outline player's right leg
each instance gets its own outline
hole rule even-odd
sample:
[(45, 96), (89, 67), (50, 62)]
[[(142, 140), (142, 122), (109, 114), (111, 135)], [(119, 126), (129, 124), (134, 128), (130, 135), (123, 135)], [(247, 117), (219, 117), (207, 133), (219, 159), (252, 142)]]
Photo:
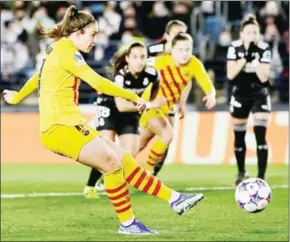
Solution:
[(234, 184), (232, 185), (236, 186), (243, 180), (249, 177), (248, 176), (248, 175), (245, 168), (245, 163), (246, 147), (245, 138), (247, 127), (247, 121), (252, 105), (252, 103), (248, 101), (244, 101), (236, 98), (232, 96), (230, 104), (230, 112), (232, 117), (234, 133), (234, 145), (235, 155), (237, 163), (238, 172), (237, 177)]
[[(90, 173), (88, 181), (84, 189), (84, 193), (83, 191), (84, 196), (88, 199), (95, 199), (99, 198), (98, 191), (104, 191), (104, 183), (102, 178), (102, 174), (99, 170), (92, 168)], [(103, 134), (102, 135), (108, 138), (113, 141), (115, 140), (116, 133), (112, 130), (101, 130), (99, 131)]]

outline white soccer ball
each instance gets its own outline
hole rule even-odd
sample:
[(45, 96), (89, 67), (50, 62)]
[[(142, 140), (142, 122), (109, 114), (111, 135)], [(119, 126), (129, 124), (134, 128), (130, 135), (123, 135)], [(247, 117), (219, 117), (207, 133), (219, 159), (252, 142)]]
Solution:
[(246, 211), (250, 213), (255, 213), (263, 211), (270, 202), (271, 200), (271, 190), (268, 184), (263, 180), (259, 178), (250, 178), (241, 182), (237, 187), (235, 193), (235, 200), (239, 207)]

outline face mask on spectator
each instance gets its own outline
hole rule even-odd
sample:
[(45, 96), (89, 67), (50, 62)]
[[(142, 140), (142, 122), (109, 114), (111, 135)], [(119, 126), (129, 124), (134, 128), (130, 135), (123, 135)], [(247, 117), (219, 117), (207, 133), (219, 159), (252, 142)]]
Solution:
[(153, 6), (153, 12), (155, 16), (159, 17), (163, 17), (168, 15), (169, 13), (169, 12), (164, 3), (160, 2), (155, 2)]
[(5, 39), (7, 42), (8, 43), (12, 43), (16, 42), (17, 38), (17, 35), (15, 33), (11, 32), (9, 33), (7, 33)]
[(35, 15), (34, 17), (39, 20), (41, 20), (47, 17), (47, 14), (43, 11), (38, 11)]
[(131, 41), (132, 39), (132, 34), (128, 32), (126, 34), (125, 32), (122, 36), (122, 41), (123, 43), (127, 43)]
[(13, 18), (13, 13), (10, 11), (1, 11), (1, 22), (3, 23), (9, 21), (11, 21)]
[(108, 38), (107, 37), (103, 35), (104, 36), (99, 36), (97, 39), (97, 43), (95, 43), (99, 46), (107, 47), (109, 42), (108, 43)]
[(269, 1), (266, 3), (265, 10), (266, 15), (275, 16), (279, 15), (279, 8), (276, 2), (274, 1)]
[(224, 33), (223, 31), (220, 35), (219, 40), (219, 44), (222, 46), (229, 46), (231, 42), (232, 39), (231, 36), (230, 32), (226, 31)]

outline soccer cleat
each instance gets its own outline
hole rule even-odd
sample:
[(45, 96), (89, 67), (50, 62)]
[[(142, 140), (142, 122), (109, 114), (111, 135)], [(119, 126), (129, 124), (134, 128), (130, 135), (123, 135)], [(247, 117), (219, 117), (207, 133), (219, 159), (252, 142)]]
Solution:
[(103, 175), (97, 182), (95, 186), (95, 189), (98, 191), (105, 191), (104, 180)]
[(135, 218), (131, 225), (127, 226), (125, 226), (121, 224), (120, 225), (118, 233), (120, 234), (135, 235), (154, 235), (158, 234), (158, 232), (150, 229), (146, 227), (143, 223), (139, 221)]
[(201, 194), (183, 194), (181, 193), (178, 199), (170, 204), (171, 208), (178, 214), (181, 215), (185, 212), (193, 207), (200, 201), (204, 198), (204, 195), (200, 193)]
[(237, 186), (244, 180), (249, 178), (248, 173), (246, 172), (239, 172), (237, 176), (237, 178), (234, 184), (232, 185), (236, 187)]
[(87, 186), (86, 186), (83, 193), (86, 198), (89, 199), (98, 199), (100, 198), (95, 187)]

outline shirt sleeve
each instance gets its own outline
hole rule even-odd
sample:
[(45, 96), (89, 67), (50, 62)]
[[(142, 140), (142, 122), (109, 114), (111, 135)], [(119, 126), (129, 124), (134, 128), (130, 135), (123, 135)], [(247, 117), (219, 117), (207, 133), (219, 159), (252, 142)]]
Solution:
[(260, 63), (271, 63), (272, 56), (271, 51), (269, 45), (263, 52), (261, 57), (260, 59)]
[(114, 78), (114, 81), (119, 87), (124, 88), (124, 76), (122, 74), (118, 73), (117, 73)]
[(91, 86), (98, 91), (107, 95), (120, 97), (131, 101), (136, 103), (138, 99), (138, 95), (128, 90), (123, 89), (116, 84), (96, 73), (92, 68), (88, 66), (80, 52), (76, 51), (74, 52), (68, 52), (67, 55), (62, 63), (62, 67), (67, 71), (78, 77), (89, 84)]
[(229, 47), (227, 53), (227, 61), (233, 60), (237, 60), (238, 59), (237, 56), (236, 50), (232, 45), (230, 46)]
[(212, 82), (201, 61), (196, 58), (194, 58), (193, 62), (192, 67), (194, 71), (194, 75), (193, 75), (196, 80), (198, 84), (206, 94), (210, 93), (210, 92), (215, 90), (215, 87), (214, 87)]
[(12, 104), (16, 104), (19, 103), (28, 96), (34, 91), (37, 89), (38, 85), (38, 78), (39, 72), (36, 72), (25, 84), (20, 90), (13, 98), (12, 100)]

